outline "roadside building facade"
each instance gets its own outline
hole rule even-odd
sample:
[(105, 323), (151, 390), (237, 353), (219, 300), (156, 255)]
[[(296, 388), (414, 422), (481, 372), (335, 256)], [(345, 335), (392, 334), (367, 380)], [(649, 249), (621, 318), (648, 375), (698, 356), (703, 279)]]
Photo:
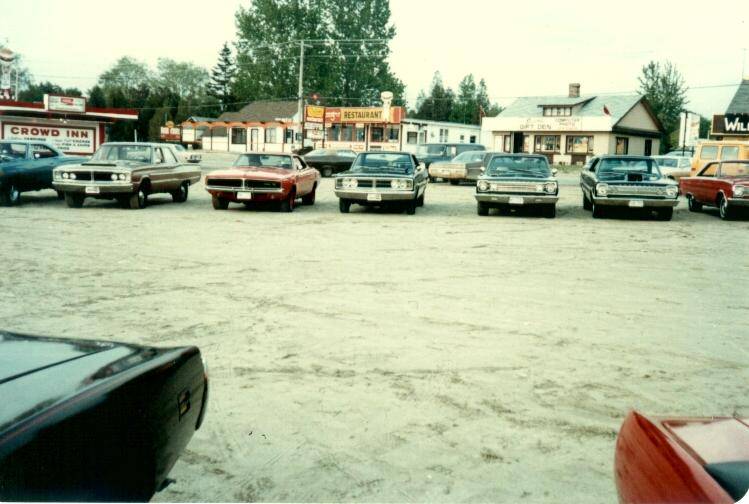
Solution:
[(584, 164), (591, 156), (607, 154), (653, 155), (659, 154), (661, 136), (663, 128), (643, 96), (635, 94), (627, 95), (580, 96), (580, 84), (570, 84), (568, 96), (525, 97), (517, 99), (497, 116), (482, 119), (482, 142), (491, 150), (512, 153), (533, 153), (544, 154), (553, 164)]
[(724, 114), (714, 115), (712, 119), (711, 132), (711, 139), (718, 140), (749, 141), (749, 78), (744, 78), (727, 108)]
[(50, 95), (45, 95), (42, 102), (22, 102), (6, 100), (0, 100), (0, 139), (23, 140), (46, 142), (64, 153), (74, 155), (92, 155), (101, 144), (107, 141), (108, 133), (108, 126), (117, 121), (138, 120), (138, 112), (130, 109), (102, 108), (90, 107), (85, 98)]
[(198, 146), (205, 150), (231, 152), (291, 152), (302, 147), (302, 133), (297, 101), (282, 101), (261, 100), (250, 103), (237, 112), (225, 112), (215, 119), (196, 117), (190, 118), (181, 124), (183, 143)]

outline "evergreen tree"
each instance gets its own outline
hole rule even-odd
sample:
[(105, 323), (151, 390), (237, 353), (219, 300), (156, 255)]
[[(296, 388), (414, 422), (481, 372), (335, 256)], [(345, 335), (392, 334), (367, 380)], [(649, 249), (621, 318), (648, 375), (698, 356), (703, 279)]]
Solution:
[(642, 75), (638, 78), (640, 85), (640, 91), (647, 99), (654, 113), (665, 129), (665, 133), (662, 138), (661, 147), (661, 152), (668, 152), (674, 143), (674, 132), (678, 137), (679, 121), (679, 115), (687, 103), (686, 94), (687, 88), (680, 72), (669, 62), (662, 64), (658, 62), (652, 61), (642, 67)]
[(454, 92), (451, 89), (444, 86), (440, 72), (436, 71), (433, 77), (430, 94), (428, 95), (420, 94), (417, 101), (416, 114), (416, 118), (439, 121), (449, 121), (453, 116), (453, 108), (455, 100)]
[(219, 55), (218, 61), (211, 71), (210, 82), (208, 86), (210, 95), (218, 99), (221, 111), (227, 110), (228, 107), (236, 101), (233, 94), (233, 87), (237, 71), (228, 43), (224, 43)]
[(49, 81), (45, 81), (38, 84), (29, 84), (27, 88), (19, 92), (18, 97), (19, 101), (36, 102), (40, 102), (43, 100), (44, 94), (52, 94), (78, 97), (82, 96), (82, 92), (76, 88), (63, 88), (60, 86)]
[(89, 96), (87, 102), (89, 106), (96, 107), (106, 107), (107, 105), (106, 98), (103, 89), (98, 85), (94, 85), (89, 91)]

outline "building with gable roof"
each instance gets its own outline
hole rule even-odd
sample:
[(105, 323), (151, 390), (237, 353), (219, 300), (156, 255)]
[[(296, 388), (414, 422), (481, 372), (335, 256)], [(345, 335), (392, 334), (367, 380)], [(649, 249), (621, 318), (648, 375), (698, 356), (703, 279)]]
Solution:
[(644, 96), (636, 94), (610, 94), (598, 96), (580, 96), (580, 84), (570, 84), (568, 96), (547, 96), (519, 98), (495, 117), (485, 117), (482, 122), (482, 142), (488, 147), (496, 151), (512, 153), (537, 153), (545, 155), (553, 164), (584, 164), (591, 156), (608, 154), (654, 155), (659, 153), (661, 137), (664, 131)]

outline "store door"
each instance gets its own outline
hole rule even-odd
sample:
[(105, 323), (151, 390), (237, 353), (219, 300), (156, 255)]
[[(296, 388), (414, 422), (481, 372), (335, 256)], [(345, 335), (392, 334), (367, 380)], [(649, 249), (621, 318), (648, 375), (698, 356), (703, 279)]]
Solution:
[(522, 153), (524, 146), (524, 134), (521, 132), (515, 132), (511, 134), (513, 138), (512, 141), (512, 153)]
[(259, 130), (256, 128), (254, 128), (250, 130), (250, 150), (253, 151), (257, 151), (258, 149), (258, 144)]
[(652, 152), (652, 140), (650, 139), (646, 139), (644, 143), (644, 155), (647, 156), (651, 156)]

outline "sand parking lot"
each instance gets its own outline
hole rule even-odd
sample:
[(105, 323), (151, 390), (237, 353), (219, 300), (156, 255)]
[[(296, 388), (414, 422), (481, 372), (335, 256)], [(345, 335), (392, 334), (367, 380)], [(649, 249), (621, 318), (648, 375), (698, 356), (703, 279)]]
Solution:
[(575, 176), (566, 176), (556, 220), (521, 216), (477, 217), (471, 187), (432, 183), (417, 215), (356, 210), (340, 215), (330, 179), (324, 179), (315, 207), (299, 207), (293, 214), (248, 211), (238, 205), (225, 212), (214, 211), (202, 184), (194, 186), (187, 204), (172, 204), (170, 196), (160, 195), (143, 211), (122, 210), (113, 202), (88, 200), (84, 209), (69, 209), (50, 191), (26, 194), (20, 207), (0, 209), (0, 327), (18, 332), (116, 340), (155, 345), (198, 345), (208, 359), (211, 387), (208, 415), (171, 474), (177, 482), (153, 498), (157, 501), (396, 501), (615, 502), (612, 464), (616, 430), (630, 407), (654, 414), (702, 415), (739, 413), (748, 416), (749, 221), (722, 222), (715, 213), (689, 214), (683, 200), (670, 223), (638, 219), (595, 220), (583, 210)]

